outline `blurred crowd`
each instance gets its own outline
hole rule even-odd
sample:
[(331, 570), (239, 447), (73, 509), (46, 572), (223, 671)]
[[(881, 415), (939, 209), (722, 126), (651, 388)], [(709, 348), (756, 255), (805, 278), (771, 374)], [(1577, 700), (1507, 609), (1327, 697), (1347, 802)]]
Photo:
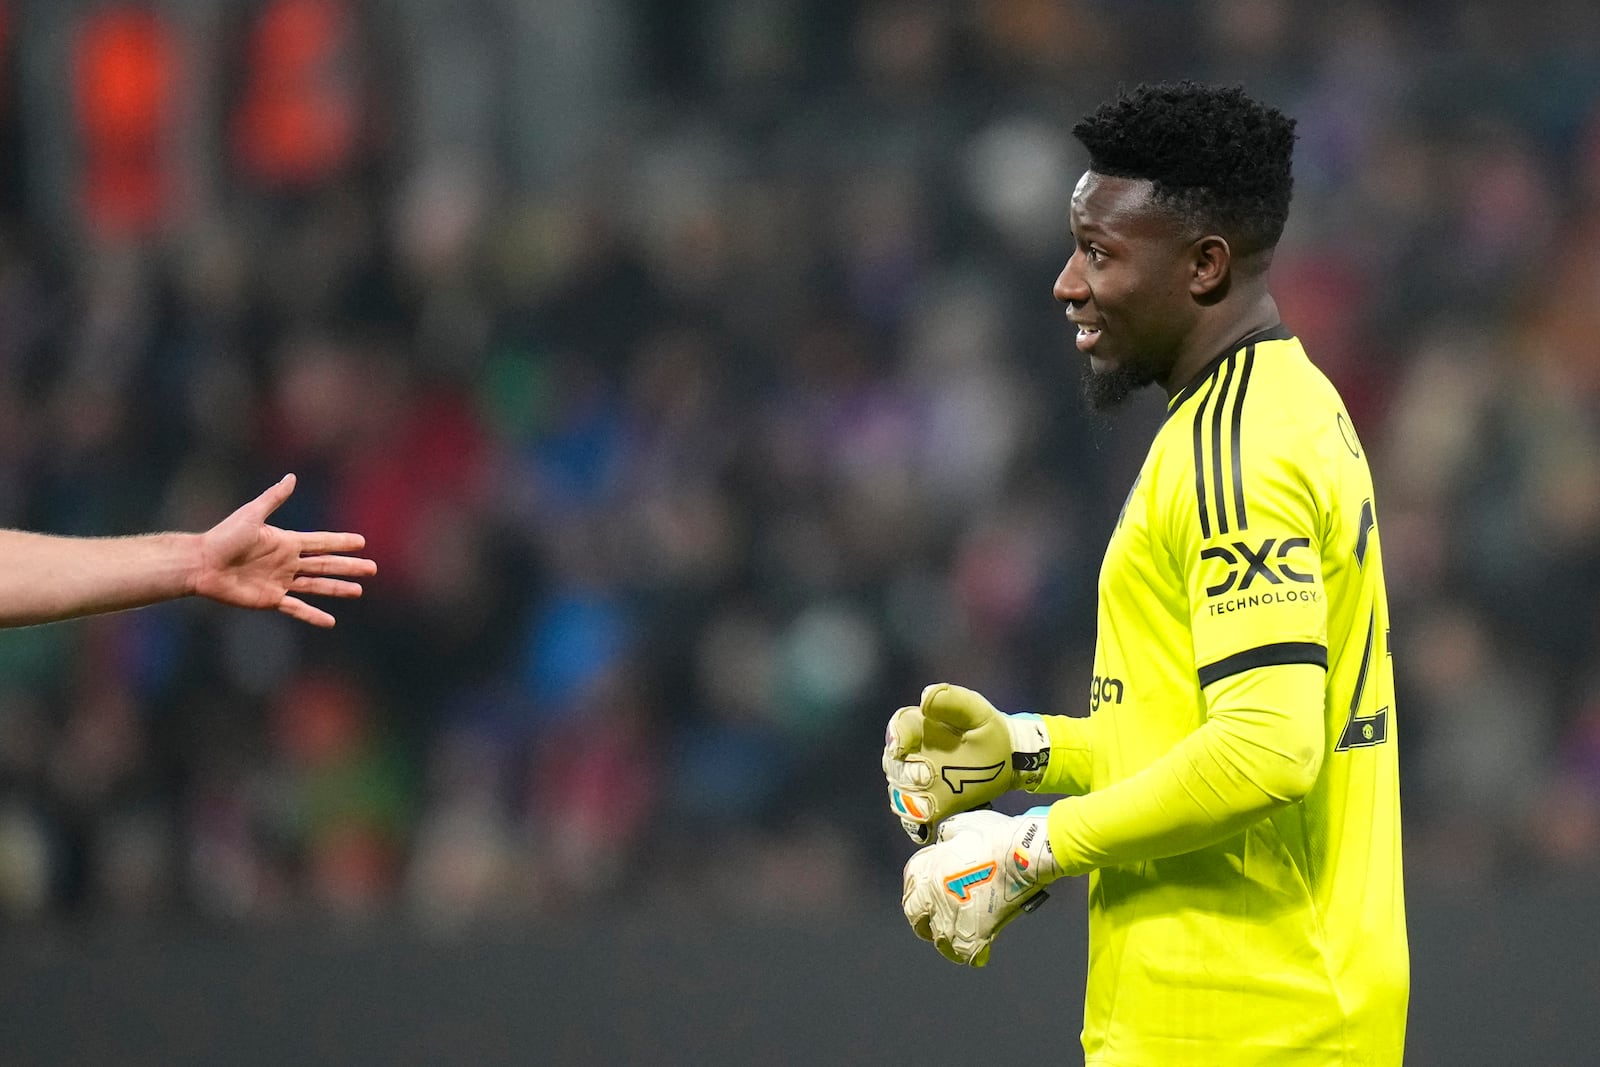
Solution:
[(285, 916), (396, 917), (444, 930), (669, 894), (691, 906), (785, 911), (895, 893), (908, 846), (884, 806), (878, 759), (884, 720), (934, 679), (963, 682), (1009, 709), (1086, 714), (1097, 568), (1108, 532), (1162, 410), (1153, 392), (1113, 419), (1083, 413), (1078, 355), (1049, 290), (1068, 250), (1064, 205), (1084, 161), (1069, 126), (1122, 83), (1180, 77), (1236, 82), (1299, 117), (1296, 204), (1274, 271), (1283, 316), (1344, 393), (1373, 459), (1391, 600), (1408, 857), (1414, 876), (1487, 883), (1600, 865), (1600, 256), (1600, 8), (1585, 0), (1530, 4), (1147, 0), (393, 0), (0, 0), (0, 524), (79, 535), (205, 528), (288, 470), (301, 478), (281, 525), (364, 531), (381, 572), (330, 633), (197, 602), (0, 634), (0, 912), (14, 922), (136, 914), (266, 923)]

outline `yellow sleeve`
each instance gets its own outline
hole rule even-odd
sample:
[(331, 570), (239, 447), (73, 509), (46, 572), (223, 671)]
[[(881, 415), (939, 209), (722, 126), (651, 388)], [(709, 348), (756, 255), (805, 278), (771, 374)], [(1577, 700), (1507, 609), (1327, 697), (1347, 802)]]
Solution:
[[(1063, 799), (1051, 806), (1047, 826), (1054, 855), (1066, 875), (1079, 875), (1100, 867), (1181, 854), (1213, 844), (1237, 833), (1280, 806), (1299, 800), (1312, 788), (1320, 770), (1325, 744), (1323, 721), (1325, 670), (1317, 665), (1298, 663), (1258, 668), (1223, 678), (1206, 689), (1211, 711), (1205, 724), (1139, 773), (1101, 790)], [(1052, 747), (1052, 771), (1057, 759)]]
[(1302, 798), (1317, 781), (1326, 742), (1327, 602), (1321, 558), (1325, 513), (1317, 489), (1325, 466), (1320, 441), (1284, 428), (1235, 422), (1229, 448), (1219, 407), (1209, 464), (1196, 452), (1200, 487), (1160, 497), (1154, 530), (1183, 578), (1192, 661), (1205, 706), (1204, 722), (1165, 753), (1130, 776), (1052, 805), (1048, 826), (1057, 860), (1068, 873), (1186, 853), (1231, 837), (1274, 809)]
[(1029, 791), (1036, 793), (1078, 795), (1089, 792), (1092, 768), (1091, 718), (1056, 715), (1041, 715), (1050, 737), (1050, 758), (1041, 781)]

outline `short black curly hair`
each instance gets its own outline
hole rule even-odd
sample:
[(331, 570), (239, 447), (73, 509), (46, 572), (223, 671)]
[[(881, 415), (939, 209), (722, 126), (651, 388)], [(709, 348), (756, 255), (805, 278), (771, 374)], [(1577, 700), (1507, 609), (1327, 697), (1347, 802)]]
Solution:
[(1071, 133), (1089, 150), (1091, 171), (1108, 176), (1150, 180), (1154, 199), (1201, 232), (1219, 232), (1241, 256), (1273, 248), (1283, 233), (1292, 193), (1292, 157), (1295, 121), (1276, 109), (1249, 98), (1240, 86), (1213, 86), (1183, 81), (1174, 83), (1141, 84), (1105, 104), (1076, 124)]

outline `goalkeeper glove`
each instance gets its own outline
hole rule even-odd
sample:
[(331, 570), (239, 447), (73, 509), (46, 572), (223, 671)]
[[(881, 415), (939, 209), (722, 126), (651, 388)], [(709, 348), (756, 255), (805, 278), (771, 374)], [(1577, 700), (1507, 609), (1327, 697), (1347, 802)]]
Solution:
[(1038, 787), (1048, 764), (1050, 740), (1044, 721), (1035, 715), (1008, 715), (1000, 712), (980, 694), (961, 687), (942, 683), (926, 687), (919, 706), (900, 708), (889, 720), (882, 760), (891, 809), (913, 841), (926, 845), (939, 822), (952, 814), (977, 808), (1014, 789)]
[(1061, 876), (1046, 835), (1047, 808), (1037, 807), (1020, 816), (1008, 816), (991, 810), (953, 815), (938, 828), (938, 842), (916, 852), (904, 867), (902, 908), (916, 935), (932, 942), (942, 955), (956, 963), (977, 967), (986, 965), (994, 938), (1016, 915), (1036, 909), (1048, 896), (1041, 887)]

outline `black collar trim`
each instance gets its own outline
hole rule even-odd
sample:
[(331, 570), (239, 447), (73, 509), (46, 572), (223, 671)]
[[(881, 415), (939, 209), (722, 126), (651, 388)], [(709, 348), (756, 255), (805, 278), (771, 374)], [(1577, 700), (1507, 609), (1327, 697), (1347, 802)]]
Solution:
[(1293, 339), (1294, 334), (1280, 322), (1245, 336), (1234, 342), (1213, 359), (1169, 402), (1167, 413), (1169, 417), (1185, 402), (1235, 354), (1251, 345), (1265, 341)]

